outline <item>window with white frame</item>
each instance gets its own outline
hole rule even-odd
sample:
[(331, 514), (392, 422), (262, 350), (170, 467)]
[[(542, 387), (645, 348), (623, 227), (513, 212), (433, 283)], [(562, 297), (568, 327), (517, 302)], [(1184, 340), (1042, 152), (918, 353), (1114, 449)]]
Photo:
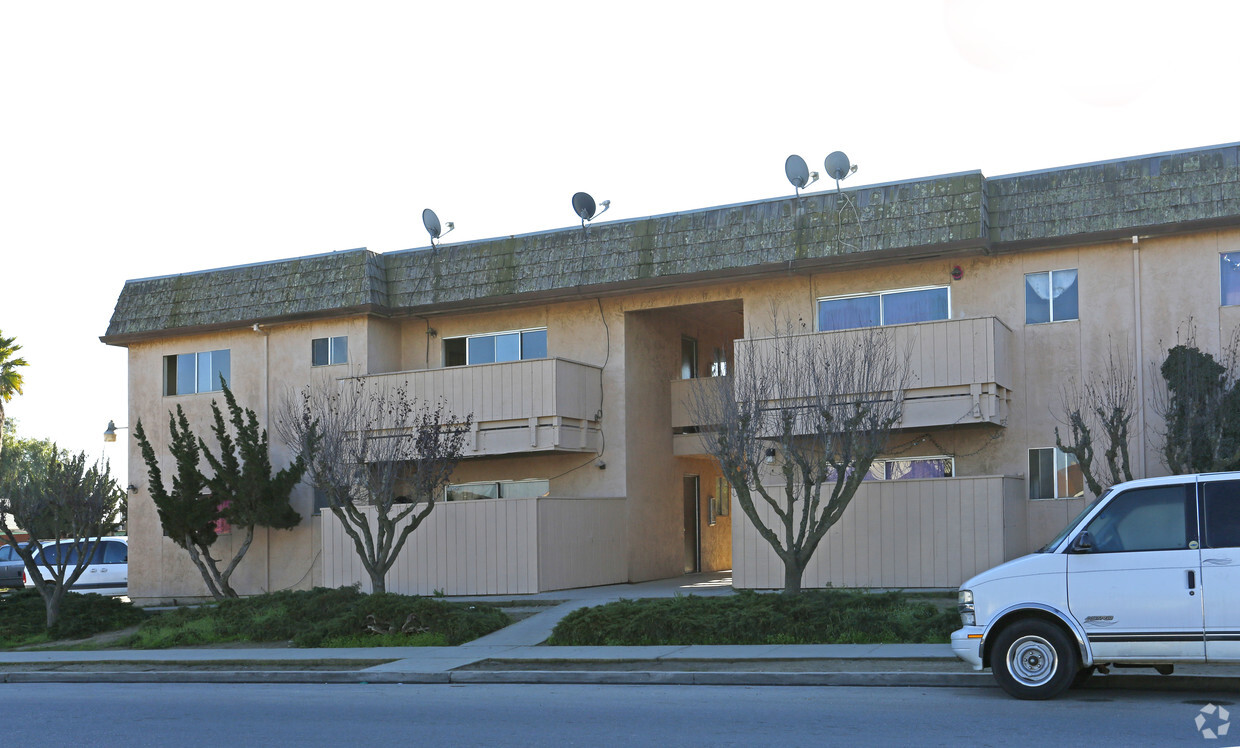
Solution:
[(322, 366), (344, 364), (348, 362), (348, 336), (336, 336), (328, 338), (316, 338), (312, 340), (312, 366)]
[(477, 482), (454, 484), (445, 487), (445, 501), (456, 501), (480, 499), (496, 499), (533, 498), (545, 495), (549, 490), (549, 480), (543, 479), (517, 480)]
[(504, 362), (547, 357), (547, 328), (530, 329), (444, 339), (444, 366), (456, 366)]
[(1029, 499), (1052, 499), (1080, 497), (1084, 495), (1084, 477), (1075, 455), (1068, 454), (1055, 447), (1029, 449)]
[(222, 390), (221, 380), (226, 383), (230, 378), (230, 350), (223, 349), (211, 351), (163, 356), (164, 383), (163, 390), (165, 396), (189, 394)]
[(1025, 274), (1026, 324), (1036, 324), (1078, 319), (1078, 271), (1074, 269), (1068, 269)]
[(818, 331), (824, 331), (945, 320), (950, 318), (950, 288), (946, 286), (905, 289), (866, 294), (822, 298), (818, 299)]
[(1240, 305), (1240, 253), (1221, 253), (1220, 258), (1221, 305), (1225, 306), (1232, 305)]

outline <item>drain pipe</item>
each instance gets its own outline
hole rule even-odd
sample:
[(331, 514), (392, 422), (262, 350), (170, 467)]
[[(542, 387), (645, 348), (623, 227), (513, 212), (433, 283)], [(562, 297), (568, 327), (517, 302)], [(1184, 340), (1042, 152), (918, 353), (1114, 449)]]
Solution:
[(1147, 477), (1146, 466), (1146, 448), (1145, 415), (1146, 402), (1144, 384), (1143, 326), (1141, 286), (1140, 236), (1132, 235), (1133, 253), (1133, 294), (1134, 308), (1136, 381), (1138, 401), (1137, 406), (1137, 435), (1138, 477), (1143, 478)]
[[(270, 431), (270, 410), (269, 405), (271, 384), (269, 374), (270, 342), (269, 331), (266, 326), (255, 323), (252, 328), (254, 332), (263, 336), (263, 386), (262, 393), (263, 401), (262, 405), (263, 411), (263, 428)], [(271, 531), (268, 526), (265, 530), (265, 592), (271, 592), (271, 540)]]

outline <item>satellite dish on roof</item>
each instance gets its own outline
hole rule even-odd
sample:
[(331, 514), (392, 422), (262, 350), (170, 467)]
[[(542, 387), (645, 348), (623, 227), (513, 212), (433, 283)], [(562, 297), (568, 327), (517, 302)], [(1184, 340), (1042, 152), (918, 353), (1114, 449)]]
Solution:
[(427, 208), (422, 212), (422, 218), (424, 225), (432, 240), (439, 239), (442, 230), (441, 224), (435, 212), (431, 209)]
[(435, 242), (443, 235), (452, 231), (455, 227), (453, 222), (447, 222), (448, 231), (444, 232), (439, 219), (435, 212), (427, 207), (422, 214), (422, 218), (424, 226), (430, 236), (432, 246), (435, 246)]
[(602, 201), (602, 211), (596, 212), (596, 204), (592, 196), (584, 192), (576, 192), (572, 198), (572, 205), (575, 213), (581, 218), (583, 231), (586, 232), (586, 222), (589, 221), (607, 211), (610, 206), (610, 200), (606, 200)]
[(594, 218), (596, 208), (596, 204), (592, 196), (584, 192), (576, 192), (572, 198), (572, 205), (575, 213), (584, 221), (588, 221)]
[(818, 180), (819, 176), (817, 172), (809, 172), (808, 167), (804, 159), (799, 156), (794, 154), (789, 156), (786, 160), (785, 165), (785, 172), (788, 179), (797, 191), (798, 196), (800, 189), (804, 189), (809, 185)]
[(840, 151), (836, 151), (829, 154), (824, 161), (824, 167), (828, 175), (838, 182), (846, 178), (852, 173), (856, 171), (856, 166), (852, 165), (847, 155)]

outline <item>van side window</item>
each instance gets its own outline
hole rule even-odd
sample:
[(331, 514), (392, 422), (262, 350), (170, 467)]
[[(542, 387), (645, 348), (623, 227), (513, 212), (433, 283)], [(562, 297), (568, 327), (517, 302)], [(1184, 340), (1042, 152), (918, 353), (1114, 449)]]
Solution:
[(1211, 548), (1240, 547), (1240, 481), (1211, 481), (1203, 483), (1203, 508), (1205, 532), (1205, 546)]
[(1086, 528), (1092, 536), (1094, 553), (1126, 552), (1188, 549), (1190, 542), (1197, 539), (1193, 484), (1150, 487), (1130, 490), (1115, 496)]
[(123, 564), (127, 563), (127, 547), (124, 543), (116, 541), (103, 541), (101, 549), (96, 552), (96, 559), (95, 563), (106, 564)]

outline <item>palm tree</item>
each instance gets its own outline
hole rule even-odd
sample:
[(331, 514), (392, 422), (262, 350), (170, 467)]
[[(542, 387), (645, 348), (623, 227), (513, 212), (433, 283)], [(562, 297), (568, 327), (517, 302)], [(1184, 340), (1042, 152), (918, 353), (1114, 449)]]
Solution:
[(15, 337), (5, 338), (0, 331), (0, 450), (3, 446), (3, 434), (5, 418), (4, 404), (10, 400), (14, 394), (22, 394), (23, 376), (17, 368), (29, 365), (26, 360), (15, 355), (22, 347), (15, 343)]

